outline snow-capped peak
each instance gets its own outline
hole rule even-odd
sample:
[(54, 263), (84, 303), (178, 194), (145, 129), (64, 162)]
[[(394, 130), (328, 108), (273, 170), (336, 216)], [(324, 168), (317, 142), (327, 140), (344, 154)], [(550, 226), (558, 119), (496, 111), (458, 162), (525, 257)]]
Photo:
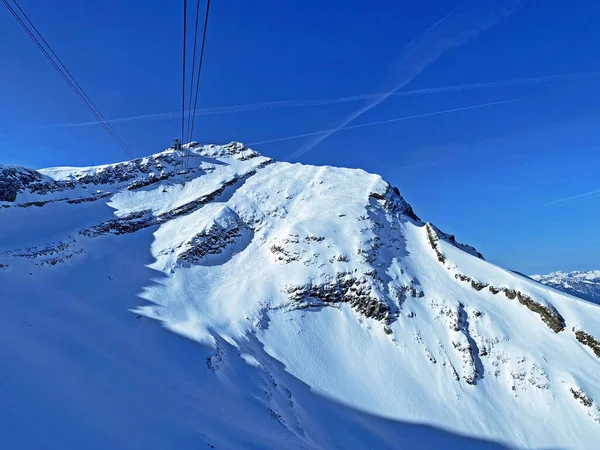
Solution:
[(533, 278), (537, 281), (544, 279), (563, 279), (567, 278), (585, 280), (596, 280), (600, 279), (600, 270), (593, 270), (589, 271), (575, 271), (567, 272), (555, 271), (550, 273), (546, 275), (539, 275), (541, 274), (532, 275), (532, 279)]
[(539, 282), (575, 296), (600, 304), (600, 270), (592, 270), (590, 271), (579, 271), (565, 272), (557, 271), (544, 275), (537, 274), (530, 277)]
[[(474, 439), (492, 439), (512, 446), (585, 448), (600, 439), (600, 317), (597, 305), (579, 301), (484, 260), (478, 251), (419, 218), (397, 189), (378, 176), (358, 170), (276, 162), (236, 142), (224, 146), (191, 144), (184, 148), (190, 154), (188, 170), (182, 170), (182, 153), (171, 149), (146, 158), (89, 168), (56, 168), (37, 171), (0, 168), (0, 282), (10, 286), (3, 294), (4, 318), (50, 308), (58, 329), (39, 319), (46, 336), (67, 329), (78, 342), (97, 342), (87, 352), (84, 367), (68, 353), (64, 365), (90, 374), (107, 363), (111, 379), (155, 372), (159, 396), (176, 400), (177, 425), (225, 448), (249, 446), (322, 448), (333, 442), (353, 446), (393, 448), (415, 430), (407, 424), (421, 423)], [(131, 370), (129, 360), (139, 361), (138, 348), (130, 344), (157, 324), (151, 318), (197, 344), (168, 356), (168, 375), (160, 361)], [(207, 374), (190, 376), (171, 361), (174, 356), (205, 361)], [(42, 341), (62, 356), (70, 342), (59, 338)], [(15, 319), (13, 340), (25, 339), (32, 331)], [(78, 418), (75, 429), (94, 430), (96, 416)], [(154, 358), (164, 341), (150, 334), (152, 341), (144, 350)], [(146, 448), (170, 430), (162, 426), (150, 430), (154, 440), (143, 440)], [(119, 399), (121, 383), (113, 383), (110, 391)], [(165, 420), (162, 406), (148, 414)], [(229, 428), (211, 426), (225, 419)], [(10, 384), (8, 392), (24, 393)], [(85, 399), (72, 400), (78, 409)]]

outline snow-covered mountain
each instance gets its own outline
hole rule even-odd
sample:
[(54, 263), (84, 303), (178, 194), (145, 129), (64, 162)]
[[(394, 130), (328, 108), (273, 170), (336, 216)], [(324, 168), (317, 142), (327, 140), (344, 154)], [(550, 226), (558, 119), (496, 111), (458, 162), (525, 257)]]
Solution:
[(191, 144), (190, 171), (179, 175), (181, 154), (171, 149), (144, 159), (96, 167), (34, 170), (0, 166), (0, 448), (159, 448), (486, 448), (515, 447), (596, 448), (600, 438), (600, 306), (561, 293), (485, 261), (478, 252), (417, 217), (398, 190), (377, 176), (358, 170), (276, 162), (236, 143), (223, 146)]
[(566, 273), (558, 271), (545, 275), (532, 275), (531, 278), (539, 282), (574, 296), (596, 303), (600, 303), (600, 270), (593, 270), (588, 272), (576, 271)]

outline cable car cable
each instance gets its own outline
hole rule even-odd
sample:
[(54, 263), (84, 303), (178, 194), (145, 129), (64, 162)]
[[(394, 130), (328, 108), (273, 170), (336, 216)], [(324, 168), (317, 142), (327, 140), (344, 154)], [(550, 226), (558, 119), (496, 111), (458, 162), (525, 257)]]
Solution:
[[(187, 0), (183, 0), (183, 42), (182, 65), (182, 105), (181, 112), (182, 110), (181, 127), (181, 140), (183, 141), (185, 138), (184, 134), (185, 128), (185, 101), (186, 79), (186, 52), (187, 30)], [(183, 153), (181, 159), (181, 168), (183, 168), (185, 152), (185, 150), (182, 150)], [(184, 143), (182, 141), (182, 146)]]
[(193, 112), (191, 118), (190, 138), (192, 137), (195, 123), (195, 118), (197, 105), (200, 80), (204, 54), (207, 31), (208, 21), (210, 9), (210, 0), (207, 0), (207, 4), (204, 23), (203, 34), (200, 55), (200, 61), (199, 59), (197, 78), (195, 89), (195, 95), (193, 108)]
[[(21, 7), (16, 0), (12, 0), (27, 22), (25, 23), (23, 20), (8, 2), (7, 0), (1, 0), (15, 19), (32, 40), (58, 73), (108, 133), (115, 141), (120, 148), (131, 158), (135, 158), (135, 154), (133, 153), (114, 129), (106, 120), (100, 111), (71, 73), (54, 51)], [(27, 24), (39, 35), (39, 40)], [(40, 42), (40, 38), (47, 48)]]
[(196, 59), (197, 41), (199, 20), (200, 0), (197, 0), (196, 8), (195, 21), (194, 41), (193, 45), (192, 58), (192, 67), (191, 71), (192, 75), (191, 80), (191, 86), (189, 94), (188, 105), (188, 111), (189, 109), (188, 118), (187, 135), (186, 142), (189, 142), (191, 138), (190, 131), (190, 127), (191, 121), (190, 121), (192, 109), (192, 104), (194, 83), (194, 79)]

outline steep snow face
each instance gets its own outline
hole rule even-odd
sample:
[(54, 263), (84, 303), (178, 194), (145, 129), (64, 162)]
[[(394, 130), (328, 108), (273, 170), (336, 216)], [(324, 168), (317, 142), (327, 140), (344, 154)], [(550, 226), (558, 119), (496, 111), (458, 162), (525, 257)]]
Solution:
[[(7, 408), (0, 413), (12, 426), (0, 430), (0, 443), (15, 444), (19, 428), (31, 423), (32, 415), (19, 409), (21, 395), (27, 396), (27, 406), (44, 412), (44, 431), (29, 437), (31, 445), (52, 442), (57, 449), (76, 445), (102, 448), (101, 429), (150, 448), (198, 446), (297, 448), (431, 446), (482, 447), (484, 439), (519, 447), (593, 448), (600, 437), (600, 311), (597, 305), (575, 299), (485, 261), (477, 251), (418, 218), (396, 188), (365, 171), (275, 162), (237, 143), (222, 146), (189, 145), (190, 171), (179, 174), (180, 153), (169, 150), (148, 158), (95, 168), (3, 169), (4, 196), (0, 205), (0, 282), (9, 288), (1, 294), (0, 352), (11, 357), (0, 360), (0, 370), (9, 372)], [(145, 414), (124, 414), (104, 422), (114, 409), (134, 410), (138, 401)], [(177, 341), (148, 317), (191, 341)], [(18, 382), (26, 375), (40, 396), (25, 395), (32, 385)], [(57, 404), (50, 399), (68, 393), (68, 399)], [(52, 366), (52, 376), (45, 380), (46, 360)], [(70, 395), (72, 382), (82, 395)], [(92, 410), (85, 397), (91, 391)], [(145, 429), (142, 434), (123, 429)]]
[(545, 275), (532, 275), (531, 278), (546, 285), (569, 294), (595, 303), (600, 303), (600, 270), (593, 270), (588, 272), (576, 271), (566, 273), (558, 271)]

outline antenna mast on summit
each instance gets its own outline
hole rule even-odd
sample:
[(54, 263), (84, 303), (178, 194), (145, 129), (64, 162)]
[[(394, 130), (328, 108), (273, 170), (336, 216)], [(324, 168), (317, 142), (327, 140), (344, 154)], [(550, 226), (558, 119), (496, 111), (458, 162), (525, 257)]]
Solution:
[(181, 140), (177, 138), (175, 139), (174, 140), (174, 150), (179, 151), (181, 151), (182, 147)]

